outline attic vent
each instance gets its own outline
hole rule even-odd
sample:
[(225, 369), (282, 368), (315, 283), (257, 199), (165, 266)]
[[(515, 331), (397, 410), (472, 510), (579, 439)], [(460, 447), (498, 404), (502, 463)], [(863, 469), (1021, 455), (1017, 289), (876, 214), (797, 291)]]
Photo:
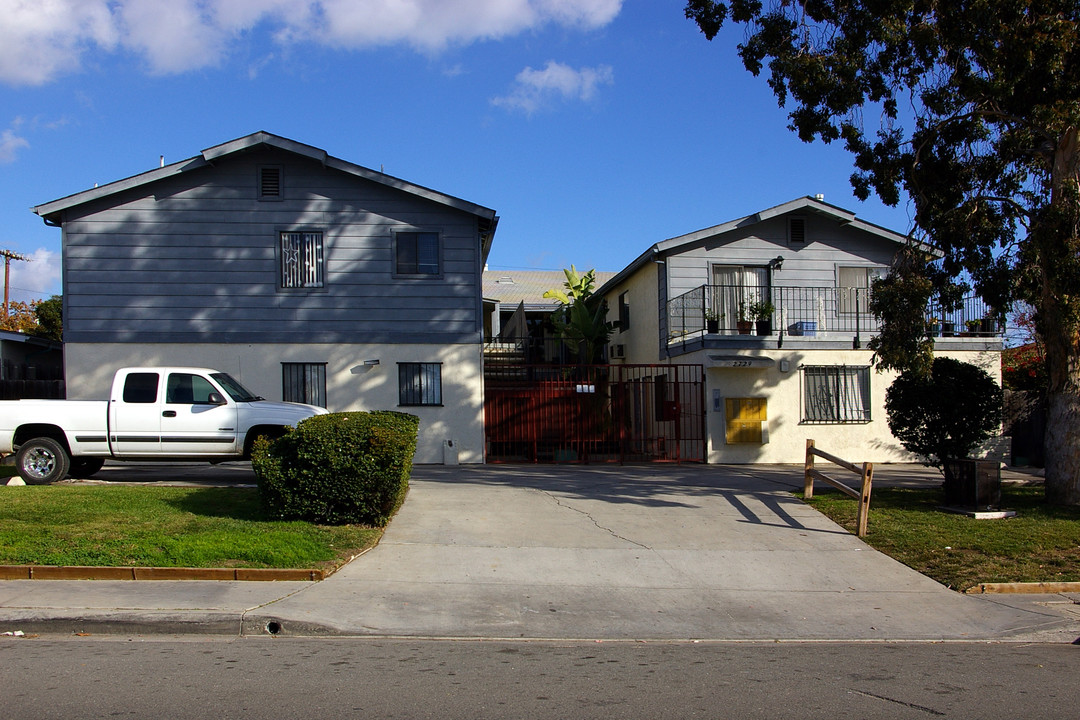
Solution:
[(269, 199), (276, 199), (281, 197), (281, 167), (263, 167), (259, 169), (259, 186), (260, 198)]
[(800, 245), (805, 244), (806, 239), (805, 230), (805, 218), (789, 218), (788, 223), (788, 241), (790, 245)]

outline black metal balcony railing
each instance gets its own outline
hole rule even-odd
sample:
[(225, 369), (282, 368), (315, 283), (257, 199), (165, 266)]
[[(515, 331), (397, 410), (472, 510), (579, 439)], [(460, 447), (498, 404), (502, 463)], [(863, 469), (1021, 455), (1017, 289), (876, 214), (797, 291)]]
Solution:
[[(669, 301), (667, 314), (669, 342), (680, 342), (705, 335), (752, 335), (822, 337), (852, 336), (856, 342), (878, 333), (879, 323), (869, 310), (869, 288), (843, 287), (750, 287), (719, 285), (702, 285)], [(998, 337), (1004, 331), (1000, 319), (982, 299), (974, 295), (964, 298), (958, 310), (943, 313), (940, 304), (932, 303), (926, 310), (927, 332), (936, 337)]]
[(607, 361), (607, 345), (596, 347), (596, 356), (590, 360), (583, 358), (583, 350), (572, 347), (561, 339), (550, 337), (532, 337), (520, 339), (488, 338), (484, 340), (484, 355), (486, 363), (495, 364), (584, 364), (603, 363)]

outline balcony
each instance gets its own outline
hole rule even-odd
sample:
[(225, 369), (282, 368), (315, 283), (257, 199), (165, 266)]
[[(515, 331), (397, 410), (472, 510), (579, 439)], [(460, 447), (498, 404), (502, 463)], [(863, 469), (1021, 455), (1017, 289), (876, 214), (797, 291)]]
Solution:
[[(788, 340), (849, 343), (853, 349), (864, 347), (867, 340), (878, 332), (879, 323), (869, 310), (869, 288), (843, 287), (755, 287), (716, 285), (703, 285), (668, 301), (667, 307), (668, 344), (728, 344), (742, 341), (751, 346), (782, 346)], [(1003, 332), (1002, 324), (987, 304), (975, 295), (964, 298), (959, 309), (946, 313), (934, 302), (926, 310), (928, 334), (950, 344), (956, 339), (999, 341)]]

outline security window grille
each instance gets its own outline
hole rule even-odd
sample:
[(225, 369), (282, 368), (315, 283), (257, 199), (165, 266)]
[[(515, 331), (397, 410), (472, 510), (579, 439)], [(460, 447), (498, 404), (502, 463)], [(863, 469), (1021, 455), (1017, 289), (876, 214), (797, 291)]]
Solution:
[(406, 406), (433, 405), (437, 406), (442, 405), (441, 378), (441, 363), (399, 363), (399, 405)]
[(432, 232), (398, 232), (395, 237), (395, 273), (399, 275), (440, 275), (439, 238), (438, 233)]
[(262, 199), (280, 199), (282, 195), (281, 190), (281, 168), (277, 167), (263, 167), (259, 169), (259, 197)]
[(804, 366), (802, 370), (803, 382), (803, 422), (825, 424), (864, 423), (871, 421), (870, 396), (870, 366), (860, 367), (836, 366)]
[(318, 288), (324, 286), (324, 263), (323, 234), (319, 232), (282, 232), (280, 236), (281, 248), (281, 288)]
[(326, 363), (282, 363), (283, 381), (283, 401), (302, 403), (326, 408)]

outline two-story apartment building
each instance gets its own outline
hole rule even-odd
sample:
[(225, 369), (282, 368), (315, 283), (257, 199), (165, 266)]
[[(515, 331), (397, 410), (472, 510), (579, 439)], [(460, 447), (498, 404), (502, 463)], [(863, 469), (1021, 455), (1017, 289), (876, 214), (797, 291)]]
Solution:
[(267, 398), (312, 403), (334, 411), (396, 409), (419, 415), (422, 427), (415, 462), (483, 462), (482, 394), (482, 271), (498, 223), (494, 210), (330, 156), (324, 150), (260, 131), (207, 149), (191, 158), (34, 207), (47, 224), (62, 228), (66, 379), (69, 399), (104, 397), (116, 367), (136, 365), (194, 365), (225, 370)]
[[(886, 274), (895, 254), (908, 239), (903, 235), (861, 220), (854, 213), (807, 196), (739, 219), (656, 243), (599, 289), (608, 301), (610, 320), (620, 325), (611, 338), (610, 356), (626, 363), (701, 364), (705, 369), (705, 405), (709, 463), (801, 463), (807, 438), (840, 457), (876, 462), (912, 460), (888, 430), (884, 406), (885, 393), (896, 374), (874, 369), (867, 344), (878, 326), (867, 305), (871, 279)], [(928, 319), (937, 335), (935, 352), (979, 365), (999, 378), (1001, 339), (997, 321), (979, 301), (970, 298), (959, 311)]]

